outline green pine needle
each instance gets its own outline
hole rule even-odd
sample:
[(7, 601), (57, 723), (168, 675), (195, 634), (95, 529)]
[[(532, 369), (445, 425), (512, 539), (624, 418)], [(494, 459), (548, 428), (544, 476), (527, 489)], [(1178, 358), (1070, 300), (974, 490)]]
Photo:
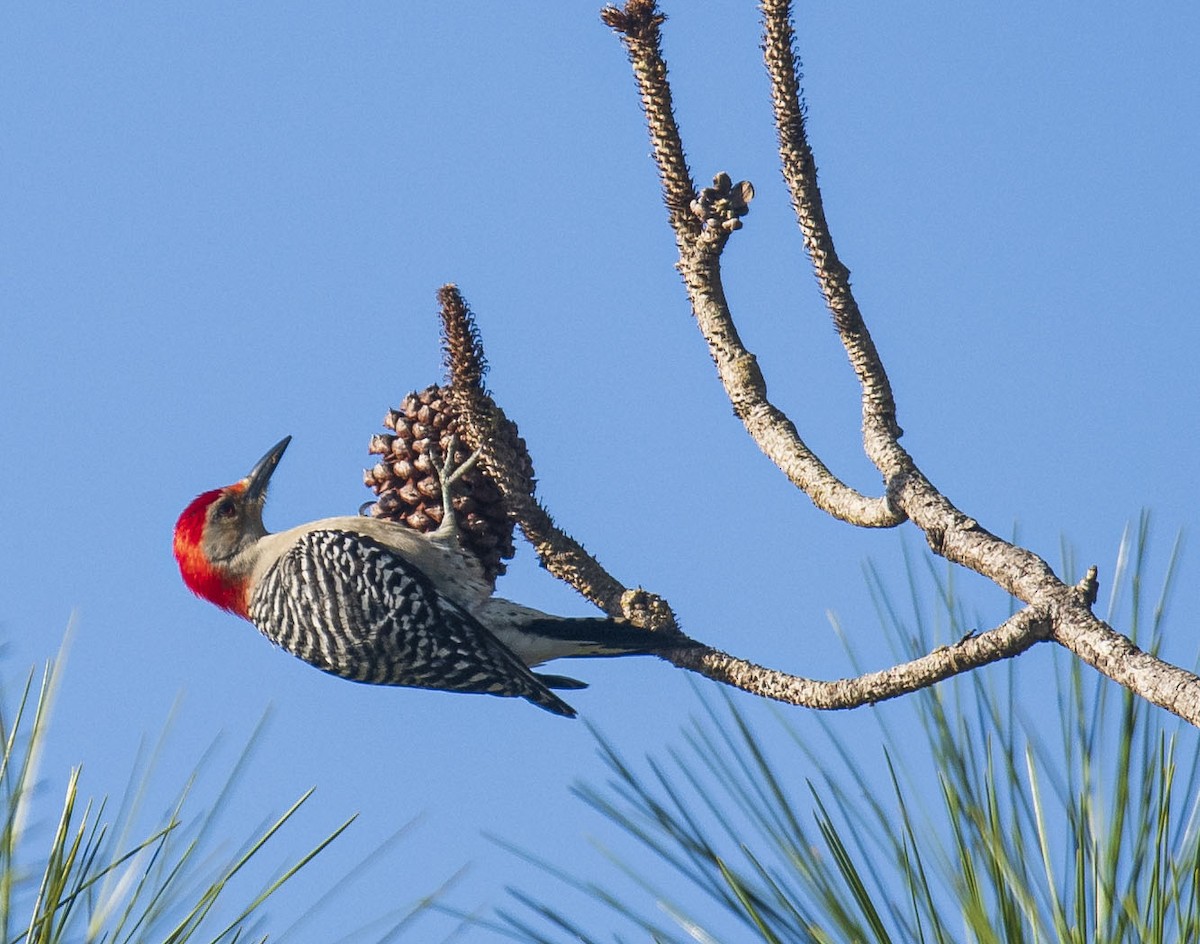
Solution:
[[(1117, 944), (1200, 941), (1200, 733), (1047, 645), (1035, 653), (936, 686), (899, 704), (869, 710), (878, 723), (882, 744), (844, 743), (840, 718), (799, 719), (825, 737), (802, 734), (794, 710), (776, 710), (787, 738), (766, 739), (758, 733), (759, 704), (726, 696), (708, 700), (677, 746), (635, 768), (599, 737), (610, 782), (576, 788), (579, 796), (657, 860), (651, 881), (644, 866), (614, 863), (634, 884), (619, 893), (596, 875), (584, 881), (550, 865), (548, 871), (612, 911), (615, 925), (639, 928), (670, 944), (729, 939), (798, 942), (1065, 942)], [(907, 601), (900, 601), (873, 567), (866, 579), (888, 639), (903, 658), (1004, 618), (1004, 613), (970, 619), (952, 576), (931, 562), (924, 575), (906, 552)], [(1144, 515), (1122, 540), (1110, 591), (1109, 617), (1152, 652), (1162, 645), (1181, 544), (1176, 538), (1164, 567), (1151, 560), (1149, 517)], [(617, 933), (585, 931), (543, 896), (513, 892), (524, 915), (507, 915), (506, 930), (514, 939), (540, 942), (621, 940)], [(1023, 690), (1057, 688), (1057, 716), (1023, 698)], [(674, 930), (651, 920), (651, 913), (672, 917)], [(1163, 582), (1157, 596), (1146, 591), (1152, 578)], [(1069, 552), (1062, 572), (1075, 569)], [(796, 789), (808, 779), (811, 796)]]
[[(262, 848), (292, 826), (297, 813), (313, 792), (309, 790), (227, 861), (212, 850), (226, 840), (218, 835), (217, 811), (235, 802), (238, 782), (262, 728), (260, 724), (206, 812), (189, 814), (194, 784), (211, 763), (210, 748), (183, 787), (169, 811), (136, 840), (146, 818), (143, 808), (152, 769), (134, 769), (121, 807), (111, 815), (104, 800), (92, 801), (80, 794), (81, 767), (71, 770), (58, 811), (46, 808), (46, 786), (39, 781), (40, 758), (48, 735), (48, 722), (62, 666), (62, 655), (47, 666), (36, 689), (31, 671), (11, 713), (0, 693), (0, 943), (5, 944), (245, 944), (266, 941), (264, 906), (269, 898), (346, 830), (355, 818), (351, 817), (316, 842), (309, 851), (253, 889), (246, 866), (261, 859)], [(419, 902), (377, 940), (394, 940), (395, 929), (433, 904), (432, 898)]]

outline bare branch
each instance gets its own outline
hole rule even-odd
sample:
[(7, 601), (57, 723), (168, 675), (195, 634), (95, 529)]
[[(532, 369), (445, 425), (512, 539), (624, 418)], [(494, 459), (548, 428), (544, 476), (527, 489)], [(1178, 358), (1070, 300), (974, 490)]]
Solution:
[(894, 481), (897, 502), (905, 508), (913, 521), (925, 534), (936, 554), (987, 577), (1022, 602), (1046, 609), (1053, 619), (1052, 638), (1103, 674), (1156, 705), (1166, 709), (1194, 725), (1200, 726), (1200, 676), (1148, 654), (1089, 611), (1095, 596), (1094, 567), (1077, 588), (1065, 585), (1038, 555), (998, 538), (951, 504), (918, 470)]
[(1089, 611), (1081, 601), (1065, 602), (1054, 615), (1054, 639), (1097, 670), (1152, 703), (1171, 712), (1195, 726), (1200, 727), (1200, 677), (1189, 671), (1161, 660), (1137, 647), (1129, 638), (1117, 632)]
[(441, 309), (443, 350), (451, 386), (457, 389), (468, 388), (485, 392), (483, 379), (487, 371), (487, 363), (478, 329), (465, 301), (454, 284), (446, 284), (439, 289), (437, 295)]
[(896, 409), (889, 380), (851, 290), (849, 269), (839, 260), (825, 216), (815, 162), (807, 139), (800, 88), (800, 68), (794, 52), (794, 34), (790, 19), (790, 0), (763, 0), (761, 5), (764, 19), (764, 57), (770, 78), (783, 175), (789, 189), (806, 250), (837, 329), (862, 388), (864, 442), (868, 455), (874, 458), (873, 437), (894, 441), (903, 435), (896, 418)]
[[(1027, 607), (997, 627), (895, 667), (849, 679), (817, 681), (765, 668), (705, 646), (685, 646), (662, 654), (671, 663), (758, 695), (813, 708), (846, 708), (882, 701), (1019, 653), (1050, 638), (1129, 689), (1200, 727), (1200, 677), (1145, 653), (1090, 612), (1097, 586), (1094, 567), (1076, 587), (1066, 586), (1039, 556), (996, 537), (956, 507), (929, 482), (900, 444), (892, 392), (883, 366), (850, 289), (848, 269), (838, 260), (824, 217), (813, 158), (806, 137), (788, 0), (762, 0), (765, 33), (764, 50), (771, 79), (782, 161), (806, 247), (845, 348), (862, 386), (864, 448), (887, 482), (886, 495), (870, 499), (839, 482), (801, 440), (792, 422), (767, 399), (765, 381), (755, 358), (741, 343), (724, 294), (719, 263), (723, 248), (747, 211), (754, 188), (720, 173), (699, 195), (692, 184), (675, 120), (660, 46), (662, 17), (652, 0), (628, 0), (624, 9), (605, 8), (604, 21), (623, 35), (637, 79), (680, 256), (679, 266), (698, 322), (738, 416), (765, 453), (825, 511), (861, 526), (891, 526), (908, 518), (922, 530), (934, 552), (993, 580)], [(679, 633), (674, 613), (664, 600), (642, 589), (628, 589), (555, 524), (535, 496), (533, 466), (523, 439), (483, 388), (484, 350), (469, 310), (454, 285), (440, 291), (453, 406), (463, 436), (481, 451), (481, 465), (501, 495), (507, 516), (517, 522), (547, 568), (610, 614), (654, 632)]]
[[(623, 10), (607, 6), (601, 18), (621, 36), (633, 65), (680, 256), (679, 265), (696, 319), (735, 411), (763, 452), (821, 509), (842, 520), (864, 527), (892, 527), (904, 521), (904, 515), (887, 497), (867, 497), (838, 479), (805, 444), (792, 422), (768, 400), (765, 381), (754, 355), (745, 348), (734, 324), (722, 287), (719, 258), (732, 230), (729, 213), (704, 198), (710, 191), (697, 195), (687, 170), (683, 146), (670, 108), (671, 94), (661, 50), (660, 26), (665, 18), (652, 0), (629, 0)], [(729, 176), (719, 173), (714, 180), (715, 190), (730, 191)], [(753, 194), (753, 187), (740, 185), (744, 206)]]
[(664, 199), (669, 210), (673, 229), (699, 232), (699, 223), (690, 208), (697, 195), (688, 166), (674, 114), (666, 64), (661, 52), (661, 26), (666, 18), (656, 7), (654, 0), (629, 0), (623, 9), (612, 6), (605, 7), (601, 13), (602, 20), (622, 36), (635, 74), (648, 124), (656, 161), (661, 171)]
[[(851, 291), (848, 268), (838, 258), (824, 214), (813, 156), (807, 139), (789, 0), (760, 0), (764, 21), (764, 55), (770, 78), (783, 172), (814, 271), (862, 391), (863, 441), (867, 455), (883, 475), (888, 490), (882, 499), (869, 499), (839, 482), (804, 444), (789, 419), (767, 400), (765, 382), (755, 359), (741, 343), (722, 286), (719, 257), (733, 228), (692, 208), (704, 221), (699, 230), (672, 212), (671, 220), (680, 254), (679, 266), (698, 322), (736, 412), (762, 450), (824, 511), (858, 525), (887, 526), (908, 518), (924, 532), (934, 552), (987, 577), (1029, 606), (1031, 625), (1050, 627), (1036, 638), (1050, 636), (1103, 673), (1157, 704), (1200, 726), (1200, 678), (1144, 652), (1089, 612), (1095, 584), (1068, 588), (1038, 555), (999, 539), (958, 509), (927, 480), (902, 445), (893, 394), (883, 365)], [(716, 652), (680, 653), (676, 663), (781, 700), (827, 708), (862, 695), (862, 680), (845, 683), (818, 683), (779, 674)], [(649, 0), (630, 0), (625, 15), (636, 7), (641, 17), (655, 20), (653, 45), (637, 51), (643, 66), (635, 68), (644, 103), (651, 96), (646, 82), (667, 75), (657, 40), (662, 17)], [(932, 653), (922, 660), (876, 675), (880, 690), (901, 694), (917, 664), (935, 682), (948, 667)], [(1019, 631), (1017, 648), (995, 657), (1014, 653), (1029, 643)], [(664, 182), (671, 172), (656, 149)], [(605, 21), (620, 29), (611, 7)], [(845, 684), (855, 695), (830, 687)], [(647, 111), (653, 137), (656, 118)], [(628, 31), (622, 35), (635, 58)], [(673, 139), (672, 146), (682, 156), (682, 144)]]
[(447, 284), (438, 291), (450, 376), (449, 393), (462, 435), (472, 450), (480, 449), (480, 463), (489, 481), (500, 491), (508, 516), (515, 520), (547, 569), (611, 615), (621, 616), (621, 598), (627, 589), (608, 574), (580, 544), (560, 529), (535, 498), (536, 484), (531, 457), (516, 428), (479, 382), (485, 360), (482, 342), (467, 304), (455, 285)]
[[(471, 447), (480, 449), (480, 464), (501, 493), (506, 508), (549, 571), (572, 586), (607, 613), (653, 632), (681, 633), (673, 612), (665, 600), (642, 589), (627, 589), (575, 540), (557, 527), (544, 507), (536, 499), (531, 457), (515, 426), (477, 383), (455, 384), (458, 373), (452, 369), (450, 393), (461, 431)], [(807, 679), (763, 667), (706, 646), (682, 648), (661, 653), (665, 660), (751, 693), (802, 706), (828, 709), (849, 708), (877, 702), (920, 689), (943, 679), (1016, 654), (1049, 636), (1051, 625), (1044, 613), (1029, 607), (992, 631), (935, 650), (926, 656), (883, 671), (831, 682)], [(455, 286), (447, 285), (439, 292), (446, 337), (471, 338), (469, 362), (483, 363), (483, 346), (468, 307)]]
[(606, 571), (582, 545), (555, 524), (552, 517), (535, 497), (533, 480), (516, 472), (529, 458), (524, 442), (513, 435), (515, 428), (491, 398), (482, 392), (466, 390), (453, 390), (455, 405), (468, 444), (480, 450), (480, 462), (489, 478), (500, 491), (507, 510), (537, 554), (540, 562), (555, 577), (567, 583), (609, 615), (618, 618), (625, 616), (622, 600), (628, 589)]
[(791, 420), (768, 399), (766, 383), (756, 358), (742, 343), (725, 298), (718, 259), (714, 256), (685, 257), (680, 266), (695, 316), (736, 414), (765, 455), (823, 511), (841, 520), (863, 527), (892, 527), (905, 521), (905, 514), (885, 496), (877, 498), (864, 495), (838, 479), (803, 441)]
[(794, 705), (825, 710), (847, 709), (875, 703), (913, 692), (967, 671), (1017, 655), (1050, 636), (1051, 624), (1046, 614), (1034, 608), (1026, 608), (992, 630), (965, 638), (951, 646), (941, 646), (923, 657), (880, 671), (834, 681), (818, 681), (790, 675), (762, 667), (715, 650), (684, 650), (668, 653), (663, 656), (674, 664), (751, 693)]

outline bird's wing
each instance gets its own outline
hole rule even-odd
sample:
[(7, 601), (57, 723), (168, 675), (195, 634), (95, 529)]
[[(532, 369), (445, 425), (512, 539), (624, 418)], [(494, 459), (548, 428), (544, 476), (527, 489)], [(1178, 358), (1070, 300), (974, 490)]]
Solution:
[(573, 717), (574, 710), (550, 691), (521, 660), (459, 604), (439, 593), (430, 576), (392, 549), (364, 534), (339, 530), (317, 530), (303, 533), (260, 580), (250, 604), (249, 617), (273, 642), (322, 670), (360, 682), (523, 697), (552, 712)]

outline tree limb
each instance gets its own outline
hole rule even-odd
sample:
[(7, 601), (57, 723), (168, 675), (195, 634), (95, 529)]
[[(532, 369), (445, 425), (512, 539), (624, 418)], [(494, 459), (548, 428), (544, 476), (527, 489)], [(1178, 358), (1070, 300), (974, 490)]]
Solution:
[(1011, 658), (1049, 637), (1052, 623), (1044, 612), (1031, 607), (1020, 611), (998, 626), (986, 632), (968, 636), (950, 646), (941, 646), (926, 655), (884, 670), (832, 681), (820, 681), (786, 674), (735, 658), (716, 650), (687, 650), (667, 655), (673, 664), (693, 670), (710, 678), (775, 700), (809, 708), (829, 710), (853, 708), (905, 695), (957, 675), (1003, 659)]
[[(1065, 585), (1038, 555), (996, 537), (958, 509), (927, 480), (898, 439), (902, 434), (888, 377), (850, 288), (849, 270), (839, 259), (825, 218), (814, 161), (806, 133), (789, 0), (762, 0), (765, 60), (770, 79), (782, 167), (808, 255), (842, 343), (862, 389), (863, 449), (882, 474), (888, 489), (882, 499), (868, 499), (837, 480), (804, 444), (789, 419), (766, 399), (766, 385), (753, 355), (742, 346), (723, 290), (719, 258), (732, 230), (726, 214), (707, 212), (702, 200), (692, 206), (704, 224), (698, 229), (671, 207), (670, 220), (679, 250), (679, 267), (697, 320), (734, 409), (760, 447), (818, 507), (843, 520), (865, 526), (891, 526), (908, 518), (923, 532), (935, 553), (989, 578), (1028, 606), (1030, 625), (1049, 625), (1048, 635), (1107, 676), (1192, 723), (1200, 726), (1200, 676), (1155, 658), (1093, 615), (1077, 589)], [(626, 44), (643, 100), (671, 104), (666, 65), (661, 53), (660, 28), (665, 18), (652, 0), (629, 0), (622, 11), (607, 7), (602, 16)], [(775, 678), (773, 673), (711, 653), (686, 655), (689, 666), (732, 682), (748, 675), (761, 693), (788, 700), (811, 684), (807, 680)], [(669, 153), (677, 164), (685, 154), (674, 120), (656, 129), (654, 117), (649, 121), (666, 193), (672, 168), (663, 166), (660, 155)], [(933, 654), (876, 676), (897, 672), (906, 680), (927, 669)], [(660, 146), (658, 139), (664, 134), (672, 139)]]
[(677, 124), (670, 112), (672, 98), (661, 48), (661, 25), (665, 19), (652, 0), (629, 0), (623, 9), (606, 6), (601, 15), (604, 22), (618, 32), (626, 46), (646, 113), (671, 223), (680, 253), (679, 269), (687, 287), (694, 314), (737, 415), (761, 450), (822, 510), (842, 520), (864, 527), (892, 527), (904, 521), (904, 513), (890, 502), (889, 496), (867, 497), (838, 479), (801, 439), (793, 422), (767, 399), (766, 383), (754, 355), (746, 349), (733, 322), (720, 279), (719, 257), (732, 231), (736, 229), (754, 191), (746, 185), (742, 200), (722, 203), (718, 195), (730, 189), (727, 175), (718, 174), (711, 189), (697, 196), (688, 176), (692, 197), (689, 213), (682, 212), (677, 202), (688, 194), (679, 175), (686, 172), (686, 162)]
[[(782, 167), (808, 255), (848, 357), (861, 385), (864, 451), (880, 472), (887, 490), (880, 497), (865, 496), (838, 480), (803, 442), (791, 420), (768, 400), (762, 371), (739, 337), (723, 288), (719, 258), (731, 234), (742, 226), (754, 188), (721, 172), (699, 193), (692, 181), (675, 117), (661, 44), (662, 15), (653, 0), (629, 0), (622, 9), (607, 6), (601, 16), (621, 36), (633, 65), (679, 256), (678, 264), (695, 316), (736, 414), (764, 453), (823, 511), (858, 526), (889, 527), (911, 519), (936, 554), (991, 579), (1026, 606), (999, 626), (890, 668), (836, 681), (812, 680), (763, 667), (708, 647), (685, 646), (662, 654), (672, 663), (758, 695), (812, 708), (847, 708), (882, 701), (1019, 653), (1050, 638), (1133, 692), (1200, 726), (1200, 677), (1145, 652), (1090, 612), (1096, 593), (1095, 567), (1075, 588), (1062, 582), (1038, 555), (996, 537), (956, 507), (926, 478), (899, 442), (901, 433), (889, 379), (851, 290), (848, 268), (838, 258), (824, 213), (813, 156), (806, 135), (789, 0), (761, 0), (764, 23), (764, 55), (770, 76)], [(482, 386), (483, 348), (469, 310), (454, 285), (440, 290), (451, 377), (450, 390), (465, 439), (481, 451), (481, 465), (501, 493), (507, 514), (519, 525), (546, 568), (610, 614), (654, 632), (680, 633), (673, 612), (664, 600), (644, 590), (627, 588), (556, 524), (536, 498), (532, 462), (517, 432)]]
[[(681, 633), (672, 610), (662, 598), (639, 588), (626, 588), (576, 541), (556, 526), (548, 511), (536, 500), (534, 478), (520, 470), (532, 468), (532, 461), (515, 428), (479, 383), (471, 382), (476, 373), (470, 366), (483, 360), (483, 349), (470, 310), (454, 285), (444, 286), (438, 293), (447, 337), (470, 338), (472, 345), (458, 345), (468, 356), (448, 351), (451, 377), (450, 389), (461, 430), (469, 445), (480, 450), (480, 463), (501, 494), (508, 513), (515, 520), (549, 572), (572, 586), (612, 617), (624, 619), (651, 632)], [(668, 662), (754, 694), (797, 705), (825, 709), (853, 708), (906, 694), (952, 676), (1012, 656), (1049, 637), (1051, 624), (1045, 613), (1029, 607), (992, 630), (965, 638), (952, 646), (942, 646), (920, 658), (879, 672), (833, 681), (812, 680), (760, 666), (712, 648), (685, 647), (660, 653)], [(466, 366), (462, 383), (455, 372), (459, 362)]]

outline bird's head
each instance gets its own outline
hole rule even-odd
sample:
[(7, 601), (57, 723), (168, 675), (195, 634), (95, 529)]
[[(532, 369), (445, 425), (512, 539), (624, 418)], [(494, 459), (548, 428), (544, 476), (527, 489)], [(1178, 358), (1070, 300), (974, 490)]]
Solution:
[(196, 497), (181, 514), (175, 526), (173, 548), (184, 582), (196, 595), (238, 615), (246, 616), (246, 588), (254, 563), (253, 547), (267, 533), (263, 523), (262, 512), (270, 479), (290, 441), (290, 436), (280, 441), (262, 457), (246, 477), (231, 485), (206, 492)]

